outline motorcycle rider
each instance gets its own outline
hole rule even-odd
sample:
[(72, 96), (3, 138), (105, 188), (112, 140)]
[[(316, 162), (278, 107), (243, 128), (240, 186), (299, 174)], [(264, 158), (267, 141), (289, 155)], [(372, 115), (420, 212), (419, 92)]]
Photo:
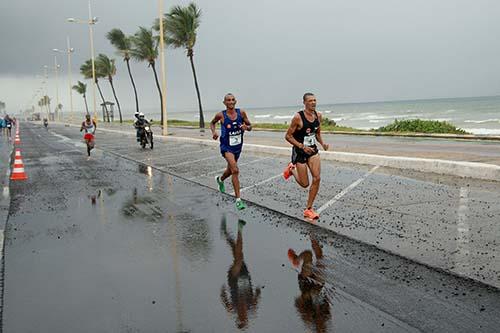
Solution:
[(13, 121), (11, 117), (7, 114), (4, 119), (6, 125), (8, 136), (11, 136), (11, 130), (13, 126)]
[(141, 135), (143, 134), (144, 128), (146, 125), (150, 125), (149, 121), (146, 120), (145, 117), (144, 113), (140, 112), (141, 113), (136, 113), (135, 115), (137, 119), (134, 123), (134, 127), (135, 127), (137, 131), (136, 134), (137, 142), (140, 142), (141, 140)]

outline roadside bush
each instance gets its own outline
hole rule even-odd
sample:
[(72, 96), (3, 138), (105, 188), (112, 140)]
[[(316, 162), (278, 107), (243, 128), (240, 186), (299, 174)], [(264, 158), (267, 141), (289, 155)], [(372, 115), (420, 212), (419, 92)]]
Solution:
[(450, 123), (443, 121), (424, 120), (418, 119), (411, 119), (409, 120), (396, 120), (392, 123), (383, 127), (378, 128), (376, 131), (381, 132), (398, 132), (421, 133), (426, 133), (449, 134), (470, 134), (462, 129), (458, 128), (454, 125)]

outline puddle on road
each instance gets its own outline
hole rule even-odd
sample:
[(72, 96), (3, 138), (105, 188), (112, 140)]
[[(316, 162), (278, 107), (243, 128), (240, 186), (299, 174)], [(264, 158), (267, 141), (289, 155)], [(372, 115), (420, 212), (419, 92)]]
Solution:
[[(12, 312), (18, 305), (30, 317), (42, 316), (45, 312), (57, 314), (71, 328), (75, 316), (92, 318), (94, 330), (119, 331), (125, 328), (151, 332), (161, 329), (184, 331), (203, 331), (207, 329), (220, 332), (243, 330), (259, 332), (271, 331), (300, 332), (307, 330), (316, 332), (337, 331), (406, 331), (411, 329), (403, 323), (357, 299), (336, 293), (332, 280), (336, 272), (330, 258), (336, 254), (312, 235), (305, 237), (297, 232), (284, 232), (271, 225), (248, 218), (244, 221), (232, 213), (223, 215), (203, 191), (192, 192), (167, 175), (153, 175), (147, 170), (139, 183), (128, 189), (107, 187), (84, 193), (76, 200), (68, 200), (68, 212), (58, 212), (57, 219), (39, 215), (36, 223), (29, 222), (33, 217), (20, 215), (13, 222), (32, 232), (33, 237), (20, 242), (13, 238), (9, 244), (9, 253), (26, 251), (21, 267), (11, 262), (9, 273), (34, 279), (22, 288), (16, 288), (16, 301), (7, 296)], [(36, 282), (46, 274), (53, 276), (39, 289)], [(57, 330), (57, 323), (45, 320), (48, 330)], [(147, 181), (150, 173), (156, 189), (150, 191)], [(15, 230), (14, 237), (23, 230)], [(15, 284), (10, 274), (9, 282)]]

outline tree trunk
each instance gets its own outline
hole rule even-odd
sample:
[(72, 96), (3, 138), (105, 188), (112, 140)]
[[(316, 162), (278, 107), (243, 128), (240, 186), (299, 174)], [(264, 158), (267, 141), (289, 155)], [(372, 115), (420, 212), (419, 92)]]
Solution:
[(105, 101), (104, 97), (101, 90), (100, 85), (99, 85), (97, 80), (96, 79), (96, 84), (103, 103), (103, 122), (107, 121), (106, 120), (106, 114), (108, 117), (108, 123), (109, 121), (109, 114)]
[(199, 123), (200, 129), (204, 129), (205, 126), (204, 122), (204, 118), (200, 93), (195, 69), (194, 64), (192, 52), (189, 56), (192, 70), (193, 73), (195, 86), (198, 100), (199, 108)]
[(140, 113), (139, 112), (138, 96), (137, 93), (135, 83), (132, 76), (130, 67), (129, 63), (129, 59), (126, 59), (127, 67), (131, 82), (133, 86), (135, 96), (136, 108), (136, 113)]
[(123, 122), (122, 117), (121, 108), (118, 100), (116, 94), (113, 83), (112, 77), (110, 75), (109, 80), (112, 90), (115, 100), (117, 104), (118, 110), (119, 111), (120, 125)]
[(86, 101), (86, 96), (87, 95), (83, 94), (84, 101), (85, 103), (86, 111), (87, 115), (90, 115), (88, 108), (87, 99)]
[(150, 65), (154, 73), (154, 75), (158, 91), (160, 99), (160, 107), (161, 113), (160, 111), (161, 117), (160, 121), (162, 125), (160, 126), (163, 126), (163, 116), (162, 99), (162, 95), (161, 90), (158, 79), (157, 74), (155, 68), (155, 63), (153, 62), (154, 63), (150, 63)]

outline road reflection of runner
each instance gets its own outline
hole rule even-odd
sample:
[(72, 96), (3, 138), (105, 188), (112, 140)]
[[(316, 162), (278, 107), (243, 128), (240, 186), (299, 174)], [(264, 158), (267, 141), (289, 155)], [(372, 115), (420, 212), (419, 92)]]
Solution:
[(227, 276), (227, 285), (222, 285), (220, 296), (222, 304), (228, 313), (235, 315), (236, 326), (240, 329), (248, 327), (249, 321), (249, 317), (255, 316), (261, 292), (261, 288), (257, 287), (253, 290), (250, 274), (244, 261), (243, 250), (243, 243), (242, 232), (245, 222), (241, 220), (238, 221), (238, 231), (236, 243), (227, 230), (225, 217), (223, 217), (221, 224), (221, 235), (225, 238), (233, 253), (233, 262), (228, 271)]
[[(301, 294), (295, 300), (295, 306), (300, 316), (308, 328), (315, 332), (324, 332), (328, 331), (328, 323), (331, 318), (329, 293), (325, 285), (325, 268), (322, 248), (315, 238), (311, 234), (311, 244), (312, 250), (304, 250), (298, 256), (293, 249), (288, 249), (288, 257), (295, 269), (298, 269), (302, 263), (301, 269), (298, 275), (298, 283)], [(313, 258), (313, 254), (316, 259)]]

